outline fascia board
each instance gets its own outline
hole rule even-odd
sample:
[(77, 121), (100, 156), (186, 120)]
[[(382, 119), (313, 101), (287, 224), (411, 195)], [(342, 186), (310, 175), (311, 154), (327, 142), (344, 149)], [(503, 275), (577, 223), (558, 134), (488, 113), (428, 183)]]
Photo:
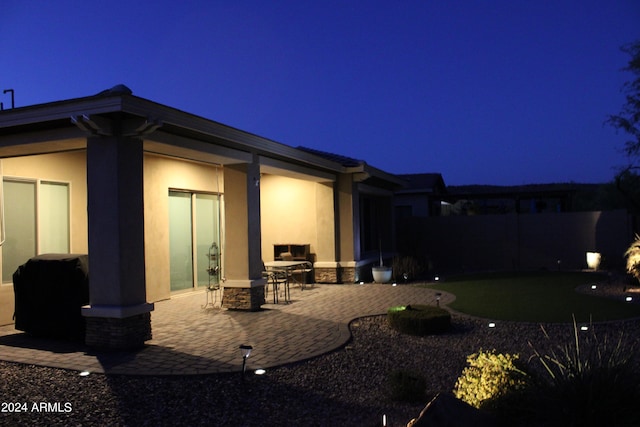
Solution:
[(343, 171), (343, 166), (337, 163), (272, 140), (222, 124), (221, 123), (143, 99), (127, 95), (124, 99), (123, 111), (140, 116), (146, 116), (183, 129), (224, 140), (242, 147), (233, 147), (261, 154), (269, 154), (274, 157), (279, 157), (296, 160), (300, 162), (337, 172)]
[(83, 115), (102, 114), (120, 111), (122, 103), (120, 97), (98, 98), (91, 97), (72, 100), (12, 109), (0, 112), (0, 128), (7, 128), (45, 122), (50, 122), (62, 120), (69, 120), (71, 116)]
[(302, 179), (310, 180), (320, 182), (332, 182), (336, 180), (336, 175), (330, 173), (283, 161), (263, 156), (259, 156), (259, 161), (262, 172)]

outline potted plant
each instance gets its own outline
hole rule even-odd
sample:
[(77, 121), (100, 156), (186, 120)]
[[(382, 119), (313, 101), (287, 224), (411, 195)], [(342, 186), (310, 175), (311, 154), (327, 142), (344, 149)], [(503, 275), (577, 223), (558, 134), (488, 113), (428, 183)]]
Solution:
[(379, 247), (379, 266), (372, 266), (372, 273), (374, 282), (379, 283), (387, 283), (391, 280), (392, 274), (392, 267), (388, 266), (384, 266), (382, 253), (381, 246), (381, 241)]

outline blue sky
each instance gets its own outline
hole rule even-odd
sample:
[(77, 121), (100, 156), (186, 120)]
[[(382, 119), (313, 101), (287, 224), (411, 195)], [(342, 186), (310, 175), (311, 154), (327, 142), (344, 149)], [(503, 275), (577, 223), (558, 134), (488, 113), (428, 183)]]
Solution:
[[(448, 185), (477, 184), (509, 185), (558, 182), (604, 182), (612, 179), (616, 167), (626, 163), (621, 151), (626, 136), (602, 124), (608, 114), (617, 114), (625, 100), (620, 87), (632, 76), (621, 71), (629, 58), (618, 48), (640, 37), (640, 0), (596, 1), (592, 0), (308, 1), (183, 1), (3, 0), (0, 15), (0, 89), (14, 88), (16, 107), (92, 95), (122, 82), (137, 95), (293, 146), (305, 146), (362, 159), (374, 166), (393, 173), (440, 172)], [(7, 109), (11, 97), (0, 92), (0, 100)]]

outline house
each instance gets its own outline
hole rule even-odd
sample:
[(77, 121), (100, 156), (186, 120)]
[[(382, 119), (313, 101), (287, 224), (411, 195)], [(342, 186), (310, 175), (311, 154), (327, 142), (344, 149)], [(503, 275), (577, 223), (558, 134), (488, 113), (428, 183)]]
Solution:
[(532, 184), (511, 186), (481, 185), (449, 186), (446, 201), (449, 207), (445, 214), (456, 214), (461, 215), (520, 213), (567, 212), (580, 210), (577, 202), (597, 192), (600, 184), (554, 183), (549, 184)]
[(425, 217), (440, 216), (442, 203), (447, 194), (447, 188), (441, 173), (420, 173), (418, 174), (402, 174), (397, 176), (404, 181), (405, 185), (396, 192), (394, 204), (397, 219), (401, 220), (405, 218), (414, 217)]
[[(82, 309), (87, 322), (86, 342), (90, 345), (118, 348), (137, 346), (151, 336), (150, 315), (154, 302), (209, 286), (211, 279), (224, 283), (224, 307), (257, 311), (264, 301), (263, 261), (274, 260), (276, 245), (297, 244), (307, 247), (317, 281), (335, 283), (357, 281), (361, 270), (376, 259), (381, 242), (385, 250), (393, 250), (392, 208), (393, 192), (403, 184), (398, 178), (361, 162), (303, 148), (295, 148), (136, 96), (123, 84), (96, 95), (0, 111), (0, 173), (3, 185), (3, 243), (1, 247), (0, 324), (11, 324), (14, 310), (12, 276), (17, 267), (35, 255), (45, 253), (88, 253), (90, 270), (90, 304)], [(211, 277), (212, 259), (220, 269)]]

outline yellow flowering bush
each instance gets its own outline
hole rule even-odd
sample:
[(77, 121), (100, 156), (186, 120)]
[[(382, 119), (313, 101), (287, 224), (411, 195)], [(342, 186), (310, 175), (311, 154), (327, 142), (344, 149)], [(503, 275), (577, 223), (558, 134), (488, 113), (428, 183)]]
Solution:
[(480, 408), (483, 403), (504, 395), (511, 391), (522, 389), (525, 385), (526, 374), (516, 367), (515, 363), (519, 358), (519, 354), (502, 354), (491, 351), (482, 350), (467, 357), (467, 365), (456, 383), (454, 393), (456, 397), (476, 408)]

